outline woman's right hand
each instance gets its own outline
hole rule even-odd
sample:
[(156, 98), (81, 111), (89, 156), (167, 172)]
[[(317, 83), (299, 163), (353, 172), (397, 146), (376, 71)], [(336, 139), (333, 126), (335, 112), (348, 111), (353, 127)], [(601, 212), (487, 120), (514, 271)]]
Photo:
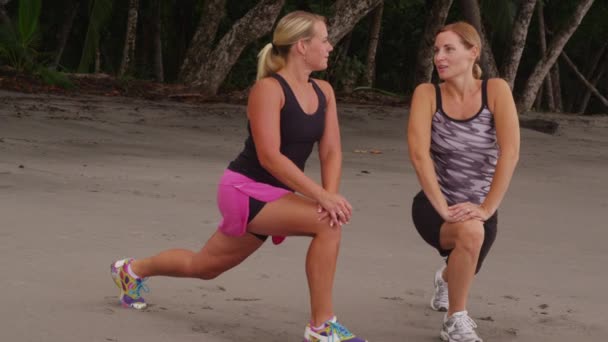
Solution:
[(448, 206), (442, 209), (444, 210), (440, 210), (439, 213), (443, 220), (448, 223), (452, 223), (459, 222), (459, 219), (456, 217), (455, 216)]
[(322, 220), (328, 217), (330, 227), (339, 226), (349, 223), (352, 215), (352, 207), (348, 201), (344, 197), (339, 194), (331, 193), (326, 191), (317, 199), (318, 205), (319, 220)]

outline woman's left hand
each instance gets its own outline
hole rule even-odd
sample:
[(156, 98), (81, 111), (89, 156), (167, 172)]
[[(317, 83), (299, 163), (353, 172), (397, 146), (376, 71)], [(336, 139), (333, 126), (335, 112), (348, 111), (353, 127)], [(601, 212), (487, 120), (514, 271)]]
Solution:
[(491, 216), (488, 212), (483, 206), (468, 202), (463, 202), (450, 206), (448, 209), (452, 218), (456, 221), (464, 221), (474, 219), (484, 222)]

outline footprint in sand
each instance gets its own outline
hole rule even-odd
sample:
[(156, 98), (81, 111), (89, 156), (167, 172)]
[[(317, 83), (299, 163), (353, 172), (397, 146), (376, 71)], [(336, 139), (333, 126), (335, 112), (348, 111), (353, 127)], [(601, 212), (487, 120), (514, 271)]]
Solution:
[(227, 299), (227, 301), (235, 301), (246, 302), (259, 301), (262, 299), (258, 298), (249, 298), (239, 297), (235, 297), (231, 299)]
[(228, 291), (224, 287), (220, 285), (214, 286), (208, 286), (200, 285), (202, 286), (197, 286), (198, 289), (213, 293), (224, 292)]
[(192, 331), (199, 333), (207, 334), (209, 331), (202, 326), (194, 326), (193, 328), (192, 326)]

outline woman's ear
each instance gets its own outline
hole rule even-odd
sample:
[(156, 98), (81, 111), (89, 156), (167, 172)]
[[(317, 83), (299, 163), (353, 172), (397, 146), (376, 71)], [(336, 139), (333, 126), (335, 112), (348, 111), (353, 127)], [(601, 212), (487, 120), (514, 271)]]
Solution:
[(305, 55), (307, 47), (305, 42), (304, 39), (300, 39), (294, 44), (297, 52), (302, 55)]
[(480, 60), (480, 50), (478, 46), (474, 46), (471, 48), (471, 52), (475, 62)]

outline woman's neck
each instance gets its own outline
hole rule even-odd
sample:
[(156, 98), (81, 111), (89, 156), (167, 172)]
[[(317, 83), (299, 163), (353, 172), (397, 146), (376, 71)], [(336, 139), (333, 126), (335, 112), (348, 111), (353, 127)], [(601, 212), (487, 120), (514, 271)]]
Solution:
[(296, 65), (293, 63), (287, 63), (283, 68), (278, 71), (281, 75), (298, 85), (306, 85), (308, 82), (310, 77), (311, 71), (301, 65)]
[(455, 98), (462, 101), (467, 97), (475, 93), (479, 90), (478, 80), (471, 76), (466, 76), (449, 79), (444, 82), (444, 89), (447, 94), (451, 97)]

